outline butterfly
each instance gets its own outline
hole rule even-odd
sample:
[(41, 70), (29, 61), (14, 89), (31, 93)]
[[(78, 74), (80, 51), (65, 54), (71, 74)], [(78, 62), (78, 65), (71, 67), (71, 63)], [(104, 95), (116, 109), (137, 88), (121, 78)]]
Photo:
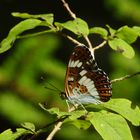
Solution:
[(76, 46), (70, 57), (66, 73), (65, 80), (65, 92), (62, 94), (65, 94), (66, 100), (75, 105), (76, 104), (99, 104), (103, 102), (107, 102), (110, 98), (112, 95), (112, 86), (110, 81), (107, 75), (102, 69), (98, 68), (97, 64), (94, 57), (94, 53), (92, 49), (91, 51), (87, 46), (83, 45), (81, 46)]

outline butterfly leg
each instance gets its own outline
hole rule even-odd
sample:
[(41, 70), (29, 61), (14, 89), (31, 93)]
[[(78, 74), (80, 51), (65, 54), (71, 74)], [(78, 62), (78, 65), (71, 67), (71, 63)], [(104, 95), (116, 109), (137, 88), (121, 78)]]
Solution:
[(69, 102), (70, 101), (66, 100), (67, 108), (68, 106), (68, 110), (69, 112), (70, 108)]
[(82, 108), (84, 109), (85, 113), (86, 116), (88, 113), (88, 112), (84, 106), (83, 104), (79, 103)]
[(68, 107), (68, 111), (71, 112), (71, 110), (73, 110), (70, 106), (70, 104), (72, 104), (74, 108), (74, 110), (77, 109), (78, 105), (79, 107), (79, 104), (75, 104), (73, 103), (68, 100), (66, 100), (66, 103)]
[(68, 100), (66, 100), (66, 103), (68, 107), (68, 111), (70, 112), (71, 108), (70, 109), (70, 104), (72, 104), (73, 105), (75, 109), (77, 109), (79, 105), (84, 109), (85, 113), (86, 116), (88, 114), (88, 112), (84, 106), (83, 107), (83, 103), (82, 105), (80, 101), (78, 102), (77, 100), (77, 103), (73, 102), (71, 102)]

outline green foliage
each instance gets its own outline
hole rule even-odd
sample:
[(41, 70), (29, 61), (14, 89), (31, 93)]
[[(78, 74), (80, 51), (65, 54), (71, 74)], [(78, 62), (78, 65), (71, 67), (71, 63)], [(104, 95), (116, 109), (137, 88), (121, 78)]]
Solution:
[(7, 38), (6, 38), (1, 42), (0, 47), (0, 53), (2, 53), (6, 51), (12, 47), (14, 42), (16, 39), (18, 35), (27, 30), (35, 28), (35, 27), (40, 25), (41, 21), (36, 19), (28, 19), (26, 20), (20, 22), (20, 23), (15, 26), (10, 30), (8, 35)]
[[(93, 27), (89, 28), (87, 22), (79, 18), (75, 18), (77, 19), (67, 21), (63, 23), (58, 22), (54, 22), (54, 18), (53, 14), (45, 14), (33, 15), (26, 13), (12, 13), (13, 16), (18, 17), (25, 19), (12, 28), (9, 32), (8, 36), (1, 42), (0, 47), (0, 54), (8, 50), (12, 47), (14, 42), (18, 39), (30, 36), (31, 38), (21, 40), (19, 44), (17, 43), (15, 51), (12, 55), (8, 57), (0, 68), (0, 84), (10, 88), (6, 89), (6, 91), (1, 91), (0, 98), (0, 102), (1, 114), (5, 116), (10, 120), (16, 124), (29, 121), (27, 123), (22, 124), (22, 128), (17, 129), (16, 132), (13, 132), (9, 129), (0, 134), (0, 139), (6, 139), (10, 138), (10, 140), (15, 139), (19, 137), (24, 134), (37, 134), (45, 130), (44, 129), (38, 130), (35, 127), (37, 124), (42, 125), (50, 120), (50, 115), (52, 119), (55, 116), (55, 121), (58, 119), (62, 119), (64, 124), (71, 124), (77, 127), (77, 128), (86, 130), (91, 126), (93, 126), (101, 136), (104, 140), (119, 140), (123, 139), (132, 140), (132, 135), (128, 125), (126, 121), (130, 121), (133, 125), (138, 126), (140, 125), (140, 110), (137, 105), (134, 109), (131, 106), (131, 102), (126, 99), (113, 99), (106, 103), (99, 105), (93, 105), (90, 109), (87, 115), (84, 110), (76, 110), (72, 112), (62, 111), (58, 108), (54, 107), (47, 109), (41, 104), (40, 105), (43, 111), (36, 107), (36, 103), (44, 101), (47, 97), (47, 104), (51, 106), (57, 106), (62, 107), (60, 101), (58, 94), (55, 94), (54, 98), (52, 98), (53, 94), (50, 90), (47, 95), (40, 86), (38, 81), (36, 80), (37, 76), (41, 73), (46, 72), (47, 74), (48, 81), (54, 81), (56, 87), (62, 86), (61, 83), (65, 73), (65, 68), (63, 64), (59, 61), (55, 59), (54, 53), (58, 46), (59, 42), (57, 37), (51, 34), (42, 36), (32, 37), (49, 32), (54, 33), (60, 32), (65, 29), (80, 37), (86, 38), (88, 35), (97, 34), (114, 50), (120, 53), (127, 58), (134, 58), (135, 53), (131, 44), (135, 42), (140, 35), (140, 27), (135, 26), (133, 27), (124, 26), (116, 30), (108, 26), (107, 28), (97, 27)], [(28, 31), (35, 28), (39, 26), (43, 26), (47, 28), (42, 31), (37, 33), (23, 34), (26, 31)], [(32, 100), (32, 104), (28, 103)], [(24, 99), (28, 101), (25, 103)], [(33, 122), (35, 124), (29, 123), (29, 122)], [(18, 93), (20, 95), (15, 95)]]
[(87, 23), (83, 20), (79, 18), (77, 18), (71, 21), (68, 21), (64, 23), (60, 23), (56, 22), (55, 25), (61, 29), (63, 28), (68, 30), (72, 32), (77, 35), (87, 36), (89, 33), (89, 31)]
[(4, 93), (3, 95), (1, 91), (0, 98), (0, 104), (1, 114), (5, 114), (3, 115), (8, 116), (9, 119), (15, 123), (21, 123), (25, 121), (29, 121), (33, 122), (37, 124), (38, 123), (43, 124), (46, 120), (47, 122), (47, 119), (43, 113), (34, 106), (28, 103), (24, 104), (26, 103), (21, 99), (18, 97), (14, 95), (13, 96), (14, 92), (9, 93), (5, 92)]
[(53, 27), (54, 17), (52, 13), (50, 14), (44, 14), (34, 15), (26, 13), (13, 12), (12, 15), (15, 17), (25, 18), (26, 20), (26, 18), (31, 19), (29, 18), (33, 19), (31, 18), (36, 19), (40, 19), (45, 20), (45, 22), (47, 25), (51, 27), (52, 25)]
[(133, 58), (135, 54), (135, 53), (132, 47), (123, 40), (121, 39), (116, 38), (114, 39), (109, 41), (109, 44), (111, 48), (117, 51), (122, 53), (122, 54), (128, 58)]
[(125, 139), (132, 140), (132, 136), (129, 128), (127, 123), (123, 117), (119, 115), (112, 113), (104, 111), (100, 111), (102, 112), (97, 112), (89, 114), (89, 118), (88, 118), (92, 124), (102, 137), (105, 140), (120, 140)]
[(131, 101), (130, 101), (126, 99), (113, 99), (111, 100), (107, 103), (103, 104), (103, 106), (111, 110), (116, 112), (121, 115), (132, 123), (133, 125), (138, 126), (140, 125), (140, 110), (138, 106), (134, 106), (136, 107), (132, 109), (131, 105), (132, 105)]
[[(132, 135), (126, 120), (125, 119), (129, 120), (134, 125), (139, 126), (140, 124), (140, 110), (137, 105), (134, 109), (131, 106), (131, 101), (130, 101), (126, 99), (113, 99), (109, 101), (109, 102), (101, 104), (101, 107), (98, 111), (94, 112), (90, 111), (87, 115), (84, 110), (76, 110), (72, 112), (61, 112), (58, 108), (44, 109), (46, 111), (53, 115), (56, 114), (58, 118), (62, 118), (67, 115), (67, 119), (63, 122), (66, 123), (70, 123), (74, 125), (78, 128), (88, 129), (91, 126), (89, 125), (93, 125), (100, 135), (106, 140), (115, 140), (128, 139), (132, 140)], [(112, 113), (108, 111), (105, 110), (109, 109), (115, 112), (117, 113)]]
[[(138, 52), (137, 52), (134, 58), (129, 60), (120, 55), (113, 53), (111, 53), (109, 59), (111, 64), (113, 68), (113, 73), (110, 75), (113, 80), (116, 77), (120, 77), (127, 74), (131, 74), (136, 72), (139, 71), (140, 65), (139, 61), (140, 59)], [(139, 76), (136, 76), (136, 77), (128, 79), (129, 80), (124, 80), (124, 81), (113, 84), (114, 93), (114, 97), (121, 97), (129, 99), (133, 102), (134, 105), (133, 106), (136, 104), (140, 105), (139, 102), (140, 95), (139, 92), (139, 86), (140, 80)], [(130, 87), (132, 88), (129, 88)]]
[[(138, 107), (137, 107), (134, 109), (131, 108), (131, 103), (129, 100), (123, 99), (113, 99), (108, 102), (100, 105), (101, 107), (98, 111), (94, 112), (88, 112), (88, 114), (86, 114), (84, 110), (76, 110), (72, 112), (64, 112), (59, 110), (59, 108), (54, 107), (56, 108), (47, 109), (43, 107), (44, 106), (40, 104), (43, 109), (53, 115), (56, 114), (56, 117), (61, 119), (62, 118), (66, 117), (64, 122), (62, 123), (71, 124), (72, 124), (78, 128), (83, 129), (88, 129), (92, 124), (98, 132), (102, 137), (103, 139), (108, 140), (117, 140), (126, 139), (133, 140), (132, 135), (126, 120), (124, 119), (127, 119), (133, 123), (133, 125), (137, 125), (137, 127), (140, 123), (140, 111)], [(23, 134), (34, 133), (39, 133), (37, 132), (39, 131), (35, 132), (35, 126), (31, 123), (24, 123), (26, 124), (22, 124), (23, 128), (27, 128), (24, 130), (25, 129), (20, 129), (23, 130), (20, 134), (18, 133), (11, 133), (12, 132), (9, 130), (7, 130), (8, 132), (10, 131), (10, 134), (8, 133), (8, 134), (4, 132), (1, 135), (3, 136), (12, 135), (17, 137)], [(107, 109), (109, 109), (114, 111), (118, 113), (118, 114), (112, 112), (112, 113), (106, 110)]]
[(138, 24), (140, 23), (139, 19), (140, 17), (140, 11), (139, 13), (140, 5), (140, 1), (138, 0), (122, 0), (124, 1), (120, 0), (104, 0), (104, 2), (106, 6), (107, 10), (108, 8), (109, 10), (113, 15), (113, 16), (126, 22), (127, 21), (131, 21), (132, 23), (132, 21)]
[(27, 130), (30, 130), (31, 132), (35, 132), (35, 125), (29, 122), (26, 122), (20, 125)]
[(136, 40), (138, 36), (137, 30), (134, 30), (134, 29), (127, 26), (122, 26), (124, 27), (119, 28), (116, 33), (116, 36), (121, 39), (125, 41), (129, 44), (130, 44), (136, 41)]
[(31, 132), (27, 130), (22, 128), (18, 128), (17, 127), (16, 132), (12, 132), (12, 130), (10, 129), (5, 130), (5, 131), (0, 134), (0, 139), (3, 140), (14, 140), (18, 138), (23, 135), (28, 134)]
[[(107, 26), (109, 30), (108, 32), (106, 29), (99, 27), (93, 27), (89, 29), (88, 26), (88, 24), (83, 20), (79, 18), (62, 23), (58, 22), (54, 22), (55, 26), (53, 26), (54, 18), (53, 19), (53, 14), (47, 14), (31, 15), (27, 13), (12, 13), (13, 16), (23, 18), (28, 18), (21, 22), (11, 29), (8, 36), (1, 42), (1, 46), (0, 51), (1, 53), (11, 48), (13, 43), (19, 35), (23, 32), (27, 30), (32, 29), (38, 26), (43, 26), (51, 28), (44, 31), (41, 31), (40, 34), (42, 34), (48, 32), (57, 32), (63, 30), (61, 29), (66, 29), (70, 31), (79, 36), (87, 36), (90, 34), (99, 34), (103, 39), (108, 41), (109, 46), (113, 49), (120, 52), (121, 53), (126, 57), (131, 58), (133, 58), (134, 54), (134, 51), (131, 45), (130, 44), (134, 42), (137, 38), (139, 35), (139, 28), (133, 27), (131, 28), (127, 26), (124, 26), (120, 28), (117, 30), (115, 30), (108, 26)], [(32, 35), (39, 35), (37, 34), (29, 34)], [(109, 34), (110, 32), (110, 36)]]
[(134, 25), (133, 30), (135, 30), (135, 31), (138, 35), (139, 37), (140, 35), (140, 27), (136, 26), (135, 27)]
[(91, 29), (90, 27), (89, 33), (92, 34), (97, 34), (101, 35), (101, 37), (106, 39), (108, 35), (108, 34), (107, 30), (101, 27), (92, 27)]

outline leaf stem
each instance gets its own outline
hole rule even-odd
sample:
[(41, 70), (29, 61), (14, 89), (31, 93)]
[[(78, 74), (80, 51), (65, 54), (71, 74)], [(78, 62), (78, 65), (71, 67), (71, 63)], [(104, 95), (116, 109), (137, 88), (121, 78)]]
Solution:
[[(76, 14), (73, 12), (72, 11), (69, 6), (67, 2), (64, 0), (60, 0), (63, 4), (63, 5), (69, 14), (73, 19), (76, 19)], [(83, 36), (83, 37), (87, 43), (89, 48), (92, 49), (93, 49), (92, 45), (88, 37), (87, 36)]]
[(92, 45), (88, 37), (86, 36), (84, 36), (84, 38), (86, 41), (90, 49), (93, 49)]
[[(52, 139), (56, 133), (60, 130), (63, 123), (63, 121), (59, 121), (55, 126), (54, 128), (46, 139), (47, 140), (52, 140)], [(73, 107), (68, 110), (70, 112), (74, 111), (75, 109), (74, 105)]]
[(64, 7), (65, 7), (69, 14), (73, 19), (76, 19), (76, 14), (72, 12), (72, 11), (69, 6), (68, 3), (65, 2), (65, 0), (61, 0), (61, 2), (62, 2)]
[(94, 50), (94, 51), (103, 47), (107, 42), (106, 40), (104, 41), (100, 44), (92, 49)]
[(35, 33), (25, 35), (17, 36), (17, 39), (21, 39), (25, 38), (32, 37), (40, 35), (47, 33), (50, 33), (55, 31), (51, 29), (49, 30), (47, 30)]
[(120, 81), (125, 80), (129, 78), (133, 77), (137, 75), (140, 75), (140, 72), (136, 72), (136, 73), (129, 75), (125, 75), (127, 76), (122, 77), (112, 80), (111, 79), (111, 83), (115, 83)]
[(68, 39), (72, 42), (77, 45), (84, 45), (78, 41), (70, 36), (65, 34), (62, 34), (64, 37)]

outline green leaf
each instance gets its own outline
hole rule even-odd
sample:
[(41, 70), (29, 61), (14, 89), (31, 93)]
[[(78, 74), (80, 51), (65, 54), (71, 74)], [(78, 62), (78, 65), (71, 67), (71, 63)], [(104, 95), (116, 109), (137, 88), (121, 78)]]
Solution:
[(41, 14), (35, 15), (27, 13), (24, 13), (14, 12), (11, 14), (15, 17), (26, 18), (30, 18), (41, 19), (46, 21), (48, 25), (53, 25), (54, 19), (54, 15), (52, 13), (48, 14)]
[(62, 23), (56, 22), (55, 25), (60, 28), (64, 28), (78, 35), (80, 35), (87, 36), (89, 33), (89, 31), (87, 23), (83, 20), (79, 18), (76, 18), (76, 19), (69, 21), (68, 21), (64, 23)]
[(70, 121), (70, 123), (77, 127), (77, 128), (86, 130), (87, 129), (91, 126), (91, 123), (89, 121), (83, 120), (72, 120), (74, 121)]
[(76, 110), (69, 113), (70, 114), (69, 119), (72, 120), (76, 120), (76, 119), (86, 115), (86, 114), (85, 110)]
[(132, 104), (131, 101), (130, 101), (127, 99), (111, 99), (109, 102), (102, 104), (103, 106), (120, 114), (125, 118), (130, 121), (133, 125), (138, 126), (140, 125), (140, 110), (138, 106), (135, 106), (135, 108), (132, 108)]
[(12, 45), (16, 39), (17, 36), (23, 32), (27, 30), (35, 28), (35, 27), (40, 25), (41, 21), (36, 19), (27, 19), (23, 21), (18, 24), (11, 29), (7, 37), (8, 38), (6, 38), (1, 42), (0, 47), (0, 53), (2, 53), (6, 51), (12, 47)]
[(98, 132), (102, 137), (105, 140), (131, 140), (133, 139), (132, 136), (131, 132), (126, 121), (122, 116), (115, 114), (104, 111), (99, 112), (91, 113), (88, 116), (88, 120), (89, 120)]
[(101, 27), (92, 27), (94, 28), (90, 28), (89, 31), (90, 34), (98, 34), (102, 36), (104, 38), (106, 38), (108, 34), (108, 31), (105, 29)]
[(112, 37), (113, 35), (114, 37), (114, 35), (116, 32), (116, 30), (112, 28), (108, 25), (105, 26), (108, 27), (109, 31)]
[(12, 132), (12, 130), (10, 129), (5, 130), (5, 131), (0, 134), (0, 140), (14, 140), (25, 134), (31, 133), (27, 130), (22, 128), (18, 128), (17, 127), (16, 132)]
[(140, 27), (138, 26), (134, 26), (132, 29), (136, 32), (139, 37), (140, 35)]
[(115, 50), (121, 53), (126, 57), (131, 59), (132, 58), (134, 57), (135, 53), (132, 47), (127, 43), (123, 40), (121, 39), (115, 38), (111, 40), (108, 41), (110, 42), (108, 42), (110, 47)]
[(85, 120), (86, 116), (87, 111), (86, 113), (85, 110), (76, 110), (74, 111), (73, 111), (69, 113), (70, 115), (65, 121), (65, 123), (70, 123), (76, 126), (77, 128), (82, 129), (88, 129), (90, 127), (91, 123), (89, 121)]
[(41, 103), (39, 104), (42, 109), (50, 113), (50, 114), (57, 115), (59, 117), (61, 117), (67, 115), (69, 116), (70, 115), (69, 112), (63, 112), (59, 110), (60, 109), (55, 107), (48, 109), (43, 106), (45, 105), (42, 105)]
[(26, 123), (23, 123), (20, 125), (28, 130), (32, 131), (30, 132), (35, 132), (35, 125), (34, 124), (29, 122), (24, 122)]
[(115, 37), (116, 35), (119, 39), (120, 38), (125, 41), (129, 44), (130, 44), (136, 41), (136, 40), (138, 36), (138, 35), (135, 30), (134, 30), (131, 28), (127, 26), (122, 26), (124, 27), (119, 28), (115, 34)]

